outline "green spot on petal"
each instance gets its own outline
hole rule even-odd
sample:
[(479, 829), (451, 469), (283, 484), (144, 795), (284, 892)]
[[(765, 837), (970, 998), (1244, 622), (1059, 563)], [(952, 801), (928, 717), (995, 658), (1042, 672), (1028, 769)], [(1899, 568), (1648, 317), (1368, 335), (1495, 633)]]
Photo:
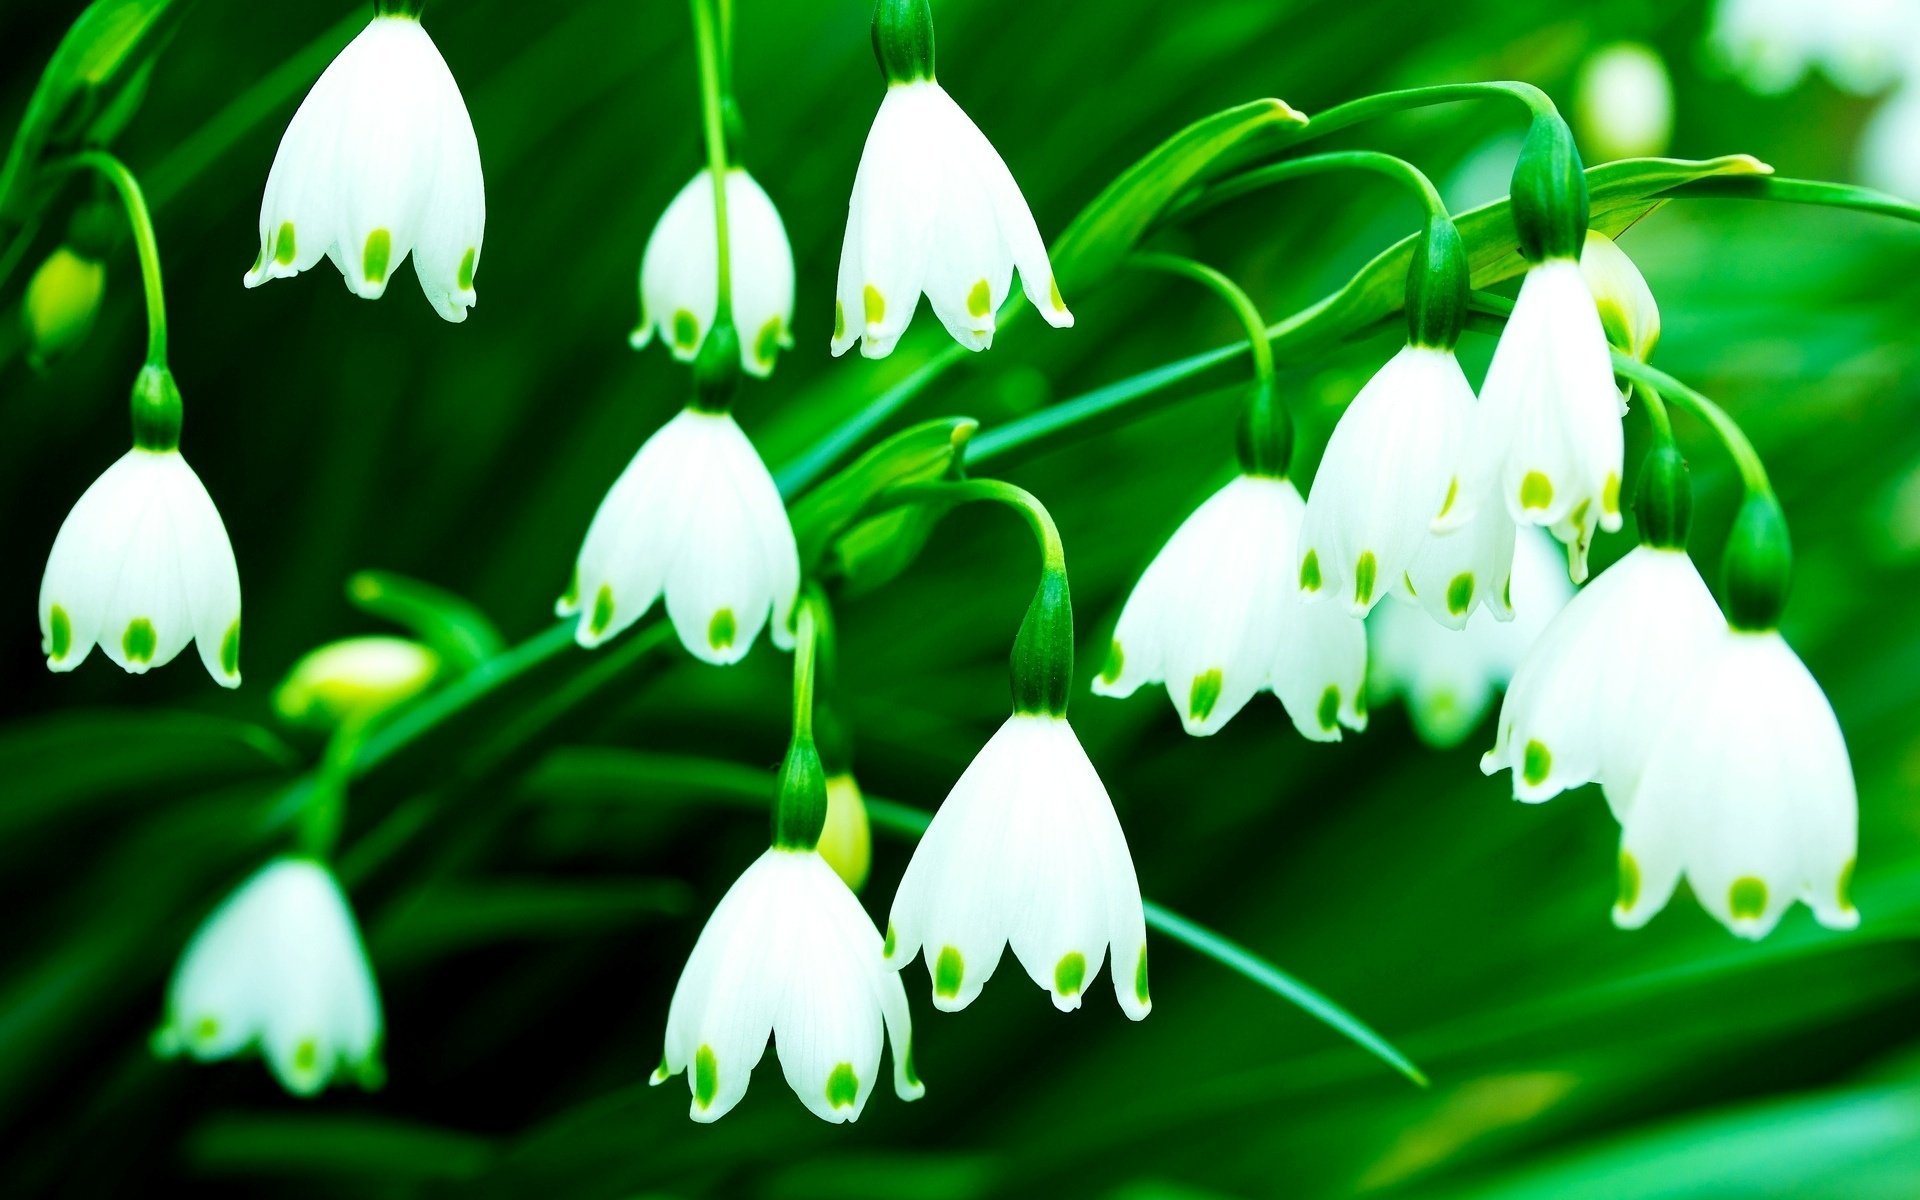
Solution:
[(1300, 572), (1300, 586), (1302, 590), (1311, 592), (1319, 590), (1322, 584), (1322, 576), (1317, 551), (1310, 548), (1302, 562)]
[(589, 624), (589, 633), (597, 637), (604, 633), (610, 625), (614, 615), (615, 606), (613, 593), (609, 584), (602, 584), (597, 593)]
[(203, 1016), (196, 1022), (193, 1033), (194, 1040), (204, 1047), (216, 1040), (219, 1035), (221, 1027), (219, 1020), (212, 1016)]
[(1617, 907), (1623, 911), (1631, 910), (1639, 898), (1641, 886), (1641, 877), (1637, 862), (1630, 854), (1622, 849), (1618, 862), (1618, 892)]
[(1552, 756), (1548, 748), (1539, 740), (1530, 740), (1524, 748), (1522, 770), (1524, 780), (1531, 786), (1538, 786), (1545, 782), (1551, 770)]
[(843, 338), (846, 332), (846, 319), (844, 305), (836, 299), (833, 332), (833, 337), (837, 340)]
[(1143, 942), (1137, 965), (1135, 976), (1135, 986), (1137, 999), (1142, 1004), (1150, 1003), (1148, 976), (1147, 948)]
[(379, 284), (385, 281), (391, 253), (391, 236), (388, 230), (381, 228), (371, 232), (366, 241), (363, 252), (363, 271), (367, 283)]
[(1601, 499), (1603, 515), (1614, 516), (1620, 512), (1620, 497), (1621, 481), (1618, 473), (1609, 473), (1604, 482)]
[(49, 617), (49, 654), (55, 660), (63, 660), (72, 648), (72, 634), (71, 621), (64, 608), (56, 604), (51, 607)]
[(767, 367), (771, 367), (775, 361), (781, 340), (782, 324), (777, 316), (767, 321), (756, 336), (754, 343), (754, 353), (758, 362)]
[(580, 579), (577, 567), (571, 577), (570, 582), (559, 603), (570, 610), (577, 610), (580, 592)]
[(1584, 528), (1587, 516), (1591, 506), (1591, 501), (1583, 498), (1569, 513), (1568, 520), (1578, 536), (1584, 536), (1581, 532)]
[(946, 946), (939, 952), (936, 962), (934, 984), (936, 995), (949, 999), (957, 997), (962, 985), (964, 966), (961, 954), (955, 947)]
[(1122, 644), (1116, 640), (1111, 643), (1100, 677), (1109, 684), (1115, 683), (1123, 673), (1125, 658)]
[(1340, 689), (1336, 686), (1329, 686), (1323, 693), (1317, 708), (1317, 718), (1322, 729), (1330, 732), (1334, 730), (1337, 722), (1340, 700)]
[(280, 226), (274, 248), (274, 260), (283, 266), (293, 264), (297, 257), (297, 247), (295, 227), (289, 220)]
[(731, 647), (734, 642), (737, 631), (736, 620), (730, 608), (721, 608), (714, 613), (709, 624), (707, 635), (710, 647), (717, 651)]
[(1355, 565), (1355, 602), (1362, 605), (1371, 603), (1377, 575), (1378, 562), (1371, 550), (1360, 554)]
[(701, 1109), (709, 1108), (717, 1093), (718, 1082), (716, 1057), (710, 1045), (702, 1044), (696, 1053), (694, 1067), (694, 1099)]
[(1408, 596), (1417, 598), (1417, 592), (1409, 571), (1403, 574), (1403, 584)]
[(1457, 500), (1460, 486), (1460, 482), (1457, 476), (1450, 478), (1449, 486), (1437, 516), (1444, 517), (1451, 511)]
[(1836, 900), (1840, 909), (1844, 911), (1851, 911), (1854, 906), (1850, 897), (1851, 882), (1855, 867), (1856, 860), (1850, 858), (1840, 871), (1836, 886)]
[(873, 284), (866, 284), (863, 293), (864, 313), (866, 324), (872, 326), (881, 323), (885, 317), (886, 307), (885, 297)]
[(1543, 472), (1531, 471), (1526, 474), (1521, 482), (1519, 494), (1522, 509), (1543, 510), (1551, 505), (1554, 491), (1551, 481)]
[(1056, 279), (1049, 278), (1049, 289), (1050, 299), (1053, 309), (1058, 312), (1066, 312), (1066, 306)]
[(318, 1068), (319, 1052), (317, 1044), (313, 1039), (309, 1038), (298, 1043), (293, 1054), (293, 1065), (296, 1071), (303, 1075), (311, 1074)]
[(1219, 668), (1213, 668), (1193, 679), (1190, 693), (1189, 710), (1192, 719), (1196, 721), (1206, 720), (1218, 702), (1223, 689), (1223, 674)]
[(842, 1062), (833, 1069), (826, 1084), (826, 1094), (830, 1106), (836, 1109), (844, 1109), (854, 1107), (858, 1097), (858, 1081), (851, 1063)]
[(902, 1051), (902, 1072), (909, 1085), (916, 1087), (921, 1086), (921, 1081), (917, 1074), (913, 1054), (913, 1043), (910, 1035)]
[(466, 251), (459, 266), (457, 274), (457, 286), (462, 291), (472, 291), (474, 284), (475, 269), (477, 264), (477, 247), (469, 247)]
[(129, 663), (147, 663), (151, 661), (157, 647), (157, 637), (154, 627), (149, 619), (142, 617), (130, 622), (123, 637), (123, 649), (125, 657)]
[(681, 350), (692, 351), (698, 343), (699, 333), (697, 319), (691, 311), (679, 308), (673, 315), (671, 323), (671, 333), (674, 344)]
[(1058, 962), (1055, 973), (1055, 991), (1062, 996), (1073, 996), (1079, 993), (1084, 982), (1086, 970), (1086, 961), (1083, 955), (1077, 951), (1067, 953)]
[(1511, 582), (1512, 584), (1511, 575), (1503, 582), (1502, 589), (1502, 595), (1504, 607), (1508, 609), (1512, 609)]
[(891, 958), (897, 950), (897, 937), (896, 930), (893, 924), (889, 921), (883, 946), (883, 957)]
[(1729, 889), (1729, 905), (1732, 916), (1736, 919), (1757, 919), (1764, 914), (1767, 905), (1768, 887), (1761, 879), (1751, 876), (1744, 876), (1735, 880)]
[(230, 676), (236, 676), (239, 670), (240, 622), (237, 618), (230, 626), (222, 640), (220, 650), (220, 660), (224, 673)]
[(1449, 584), (1446, 597), (1448, 610), (1456, 616), (1465, 615), (1472, 606), (1475, 593), (1475, 580), (1472, 573), (1462, 573), (1454, 578)]
[(986, 318), (992, 310), (990, 286), (984, 278), (974, 284), (968, 294), (967, 307), (970, 314), (976, 318)]

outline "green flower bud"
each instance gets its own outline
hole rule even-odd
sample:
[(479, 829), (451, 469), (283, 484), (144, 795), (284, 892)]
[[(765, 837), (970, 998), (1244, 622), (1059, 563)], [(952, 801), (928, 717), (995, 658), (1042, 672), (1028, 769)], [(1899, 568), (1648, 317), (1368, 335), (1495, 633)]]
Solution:
[(1778, 501), (1770, 494), (1748, 493), (1728, 537), (1723, 563), (1724, 608), (1730, 624), (1737, 629), (1758, 632), (1776, 629), (1786, 603), (1792, 572), (1792, 553), (1787, 525)]
[(1512, 213), (1524, 257), (1534, 264), (1550, 258), (1578, 259), (1583, 251), (1589, 216), (1589, 198), (1581, 159), (1568, 125), (1555, 113), (1536, 115), (1516, 165), (1511, 188)]
[(1269, 478), (1287, 478), (1294, 439), (1293, 426), (1286, 410), (1274, 397), (1272, 380), (1255, 380), (1252, 393), (1242, 411), (1236, 426), (1236, 448), (1239, 463), (1246, 474)]
[(928, 81), (935, 79), (934, 27), (928, 0), (877, 0), (872, 23), (872, 41), (876, 58), (888, 84)]
[(336, 641), (317, 648), (299, 659), (273, 694), (273, 705), (280, 718), (294, 724), (329, 729), (351, 722), (362, 722), (421, 693), (438, 677), (442, 662), (435, 652), (418, 642), (391, 636), (365, 636)]
[(820, 854), (851, 889), (858, 892), (864, 885), (871, 870), (871, 829), (863, 795), (852, 774), (836, 773), (826, 779), (827, 806), (824, 824), (817, 847)]
[(168, 451), (178, 449), (182, 417), (182, 402), (180, 393), (171, 373), (165, 366), (149, 364), (142, 368), (136, 379), (131, 402), (134, 443), (140, 448), (153, 451)]
[(778, 848), (806, 850), (817, 847), (826, 822), (828, 803), (826, 776), (817, 748), (811, 735), (796, 733), (781, 767), (773, 830), (773, 845)]
[(64, 244), (51, 254), (33, 274), (23, 297), (21, 312), (30, 360), (38, 369), (66, 355), (84, 341), (95, 321), (105, 289), (105, 264)]
[(1407, 290), (1407, 320), (1411, 344), (1450, 351), (1457, 343), (1467, 315), (1471, 270), (1461, 236), (1452, 220), (1444, 214), (1433, 214), (1410, 262)]
[(1655, 445), (1648, 453), (1642, 465), (1634, 506), (1641, 544), (1655, 548), (1684, 549), (1690, 530), (1692, 498), (1687, 465), (1677, 446), (1668, 442)]
[(1072, 609), (1067, 576), (1062, 562), (1048, 562), (1043, 569), (1041, 580), (1017, 635), (1011, 658), (1011, 688), (1015, 714), (1066, 715), (1074, 659)]
[(695, 407), (705, 412), (722, 413), (729, 411), (738, 390), (741, 378), (740, 345), (738, 334), (731, 320), (723, 317), (711, 329), (702, 343), (694, 364)]

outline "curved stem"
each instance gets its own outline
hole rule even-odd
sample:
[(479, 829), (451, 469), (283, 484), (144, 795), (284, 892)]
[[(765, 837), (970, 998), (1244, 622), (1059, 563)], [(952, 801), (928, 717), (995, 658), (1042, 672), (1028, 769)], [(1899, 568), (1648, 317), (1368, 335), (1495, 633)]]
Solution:
[(716, 326), (731, 323), (731, 253), (727, 206), (728, 159), (725, 128), (725, 106), (722, 85), (721, 52), (710, 0), (690, 0), (698, 51), (703, 127), (713, 188), (717, 250), (717, 302), (714, 322)]
[(1558, 114), (1551, 98), (1534, 85), (1520, 81), (1482, 81), (1407, 89), (1367, 96), (1338, 105), (1311, 116), (1305, 125), (1286, 132), (1288, 142), (1295, 143), (1330, 134), (1374, 117), (1426, 107), (1463, 101), (1505, 97), (1521, 102), (1533, 116)]
[(1256, 306), (1246, 291), (1221, 271), (1192, 259), (1168, 253), (1139, 253), (1126, 260), (1127, 265), (1174, 275), (1201, 283), (1227, 303), (1247, 334), (1256, 379), (1270, 386), (1276, 371), (1271, 345), (1266, 336), (1266, 326)]
[(1357, 170), (1375, 173), (1404, 186), (1420, 200), (1429, 216), (1447, 217), (1447, 209), (1437, 189), (1425, 173), (1411, 163), (1396, 156), (1377, 151), (1359, 150), (1331, 152), (1286, 160), (1251, 169), (1212, 186), (1169, 211), (1162, 223), (1170, 226), (1249, 194), (1292, 179), (1339, 170)]
[(932, 502), (954, 504), (979, 501), (997, 502), (1016, 509), (1025, 517), (1042, 550), (1044, 570), (1064, 570), (1064, 546), (1056, 525), (1048, 510), (1031, 492), (1005, 481), (992, 479), (967, 479), (955, 481), (933, 481), (901, 485), (883, 492), (873, 507), (874, 512), (908, 504)]
[(92, 169), (111, 183), (121, 199), (134, 237), (143, 280), (149, 332), (146, 365), (164, 369), (167, 357), (167, 325), (157, 240), (146, 201), (136, 178), (120, 160), (108, 152), (94, 150), (80, 153), (50, 165), (49, 169), (55, 171)]

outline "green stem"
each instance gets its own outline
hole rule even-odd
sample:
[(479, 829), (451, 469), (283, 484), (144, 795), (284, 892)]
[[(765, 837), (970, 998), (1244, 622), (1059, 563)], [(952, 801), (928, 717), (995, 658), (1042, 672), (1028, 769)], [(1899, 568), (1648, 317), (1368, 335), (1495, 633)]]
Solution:
[(1752, 199), (1846, 209), (1920, 223), (1920, 206), (1883, 192), (1844, 184), (1768, 176), (1729, 177), (1706, 177), (1681, 184), (1660, 194), (1662, 198), (1713, 198)]
[(882, 493), (868, 515), (894, 507), (919, 503), (942, 503), (950, 505), (980, 501), (996, 502), (1013, 508), (1025, 517), (1042, 551), (1044, 570), (1065, 570), (1064, 546), (1056, 525), (1048, 510), (1033, 494), (1016, 485), (997, 479), (968, 479), (955, 481), (940, 480), (900, 485)]
[(146, 365), (163, 369), (167, 364), (167, 325), (157, 240), (148, 208), (137, 179), (121, 161), (108, 152), (96, 150), (81, 153), (49, 165), (50, 172), (89, 169), (97, 172), (113, 185), (121, 200), (134, 237), (143, 280), (149, 332)]
[(1519, 81), (1484, 81), (1407, 89), (1367, 96), (1332, 107), (1310, 117), (1306, 124), (1279, 133), (1285, 143), (1294, 144), (1330, 134), (1375, 117), (1448, 103), (1493, 98), (1508, 98), (1521, 102), (1532, 116), (1556, 115), (1557, 111), (1551, 99), (1535, 85)]
[(717, 302), (714, 322), (716, 326), (731, 323), (731, 256), (727, 204), (728, 160), (725, 127), (725, 105), (722, 85), (721, 55), (711, 0), (690, 0), (698, 47), (702, 116), (709, 171), (712, 177), (717, 241)]
[(299, 822), (298, 840), (300, 852), (323, 862), (332, 860), (344, 822), (347, 789), (354, 771), (355, 760), (369, 723), (365, 718), (348, 718), (336, 727), (328, 742), (317, 770), (312, 789), (306, 794)]
[(797, 608), (795, 650), (793, 677), (793, 707), (792, 728), (794, 740), (813, 738), (814, 698), (819, 649), (819, 633), (821, 624), (816, 606), (820, 603), (816, 585), (810, 584), (802, 591)]
[(1277, 162), (1243, 172), (1212, 186), (1170, 210), (1161, 225), (1175, 225), (1254, 192), (1297, 178), (1336, 171), (1357, 170), (1378, 174), (1403, 186), (1420, 200), (1429, 216), (1448, 217), (1448, 213), (1440, 194), (1426, 174), (1402, 158), (1377, 151), (1357, 150), (1325, 153)]
[(1168, 253), (1137, 253), (1127, 260), (1127, 264), (1142, 269), (1163, 272), (1198, 282), (1212, 291), (1229, 306), (1247, 334), (1256, 380), (1270, 387), (1274, 381), (1275, 369), (1271, 345), (1266, 336), (1266, 326), (1255, 304), (1246, 291), (1221, 271), (1192, 259)]

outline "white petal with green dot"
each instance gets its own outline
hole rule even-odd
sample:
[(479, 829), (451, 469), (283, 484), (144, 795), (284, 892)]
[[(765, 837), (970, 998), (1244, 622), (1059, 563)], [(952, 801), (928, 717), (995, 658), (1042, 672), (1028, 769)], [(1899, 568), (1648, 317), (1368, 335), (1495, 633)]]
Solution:
[(1643, 275), (1633, 261), (1612, 239), (1596, 231), (1589, 231), (1580, 263), (1582, 274), (1594, 301), (1610, 345), (1644, 362), (1650, 359), (1662, 331), (1658, 305)]
[(1544, 802), (1565, 789), (1600, 782), (1617, 814), (1626, 811), (1655, 736), (1669, 722), (1675, 696), (1691, 688), (1701, 670), (1702, 649), (1714, 643), (1725, 622), (1690, 558), (1683, 551), (1639, 546), (1577, 593), (1539, 636), (1515, 675), (1500, 715), (1494, 747), (1483, 757), (1483, 771), (1511, 770), (1516, 799)]
[[(1452, 513), (1422, 540), (1406, 567), (1390, 584), (1396, 594), (1417, 602), (1435, 622), (1452, 630), (1464, 629), (1482, 609), (1501, 622), (1514, 618), (1510, 597), (1516, 565), (1516, 524), (1484, 480), (1470, 474), (1455, 494), (1453, 509), (1466, 510), (1463, 518)], [(1564, 585), (1568, 577), (1563, 557), (1555, 552), (1553, 568)]]
[(560, 616), (577, 616), (576, 639), (590, 649), (617, 635), (647, 613), (661, 597), (683, 645), (697, 658), (720, 665), (743, 659), (764, 627), (781, 649), (792, 648), (790, 618), (798, 586), (797, 550), (787, 512), (763, 460), (729, 414), (686, 409), (674, 417), (645, 443), (609, 491), (591, 523), (578, 558), (574, 580), (555, 607)]
[(889, 918), (890, 965), (899, 970), (919, 954), (926, 962), (936, 1008), (957, 1012), (979, 995), (1009, 946), (1028, 975), (1062, 1011), (1078, 1008), (1107, 958), (1120, 968), (1109, 972), (1117, 999), (1127, 1016), (1140, 1020), (1151, 1008), (1141, 961), (1145, 945), (1144, 913), (1130, 852), (1105, 787), (1065, 718), (1018, 713), (1005, 721), (962, 774), (923, 836), (905, 872)]
[(463, 98), (443, 58), (415, 16), (379, 15), (327, 66), (289, 123), (269, 173), (260, 213), (258, 254), (244, 281), (250, 287), (303, 272), (325, 255), (338, 267), (349, 289), (365, 298), (379, 298), (400, 264), (411, 255), (423, 292), (441, 317), (458, 322), (475, 302), (474, 277), (478, 267), (485, 222), (484, 185), (477, 143)]
[(177, 451), (131, 449), (85, 491), (57, 533), (42, 581), (39, 608), (42, 643), (51, 670), (68, 671), (79, 665), (96, 645), (115, 663), (136, 675), (171, 661), (190, 642), (197, 643), (202, 661), (217, 682), (232, 688), (239, 685), (240, 588), (235, 558), (222, 521), (203, 484)]
[[(658, 221), (648, 241), (640, 269), (641, 320), (629, 339), (635, 348), (645, 348), (657, 336), (680, 362), (693, 362), (713, 322), (717, 304), (717, 243), (711, 170), (702, 170), (676, 195)], [(791, 247), (784, 224), (766, 191), (741, 167), (730, 168), (727, 183), (732, 315), (740, 340), (742, 369), (760, 378), (770, 376), (780, 351), (790, 346), (795, 293), (795, 273)]]
[(186, 947), (169, 985), (164, 1019), (152, 1042), (159, 1054), (211, 1061), (257, 1051), (290, 1094), (312, 1097), (338, 1077), (372, 1088), (383, 1080), (380, 1056), (383, 1023), (380, 1000), (353, 914), (329, 869), (312, 859), (285, 856), (271, 862), (238, 887), (202, 924)]
[(817, 852), (773, 848), (754, 861), (725, 894), (696, 941), (670, 1003), (662, 1062), (650, 1080), (656, 1084), (686, 1071), (691, 1097), (689, 1116), (700, 1122), (716, 1121), (740, 1101), (771, 1037), (787, 1082), (808, 1109), (826, 1121), (845, 1122), (858, 1118), (878, 1078), (883, 1040), (891, 1042), (896, 1095), (911, 1101), (924, 1092), (911, 1066), (911, 1024), (900, 978), (881, 964), (881, 937), (852, 893)]
[(1025, 293), (1043, 318), (1058, 328), (1072, 325), (1072, 317), (1060, 296), (1037, 225), (1017, 184), (993, 145), (937, 82), (925, 80), (890, 85), (873, 122), (854, 182), (836, 286), (832, 352), (839, 356), (858, 342), (865, 357), (886, 357), (909, 325), (923, 293), (954, 340), (975, 351), (989, 347), (1016, 268)]
[(1434, 521), (1460, 489), (1462, 447), (1476, 409), (1473, 392), (1452, 351), (1408, 345), (1378, 370), (1341, 415), (1313, 480), (1298, 549), (1301, 562), (1313, 555), (1316, 566), (1302, 572), (1301, 592), (1310, 602), (1342, 604), (1356, 616), (1364, 616), (1404, 573)]
[(1681, 873), (1704, 908), (1737, 936), (1756, 940), (1771, 931), (1794, 900), (1804, 901), (1821, 924), (1836, 929), (1855, 928), (1860, 918), (1848, 895), (1857, 845), (1857, 796), (1846, 745), (1831, 706), (1812, 675), (1777, 632), (1744, 632), (1721, 627), (1698, 665), (1696, 685), (1673, 697), (1625, 813), (1617, 921), (1629, 928), (1643, 923), (1664, 904)]

